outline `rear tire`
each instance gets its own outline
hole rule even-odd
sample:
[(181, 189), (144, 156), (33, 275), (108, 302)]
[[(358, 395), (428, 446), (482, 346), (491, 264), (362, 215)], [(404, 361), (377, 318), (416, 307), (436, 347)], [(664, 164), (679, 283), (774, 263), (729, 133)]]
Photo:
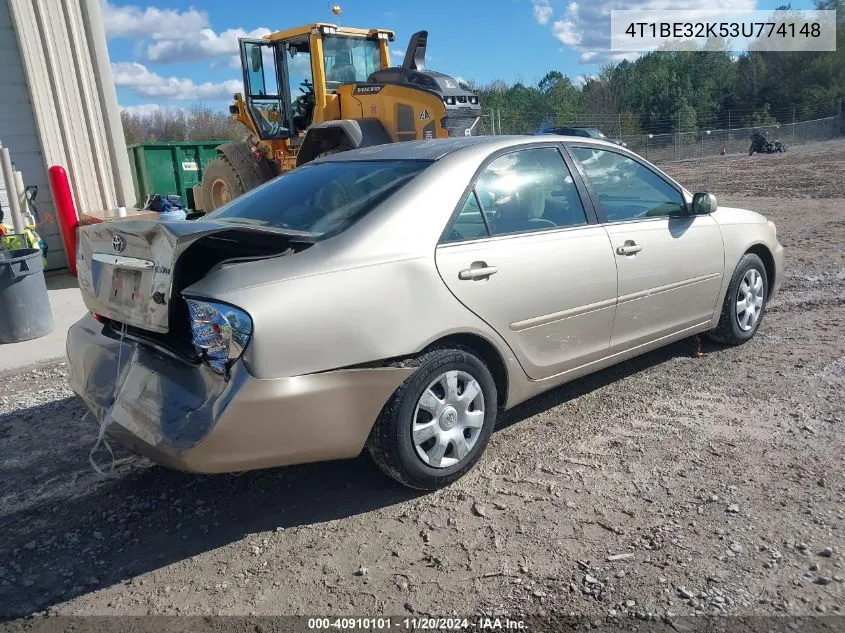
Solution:
[(735, 270), (725, 297), (719, 322), (716, 328), (707, 333), (708, 338), (716, 342), (729, 345), (738, 345), (746, 342), (754, 336), (764, 317), (768, 297), (769, 285), (765, 266), (758, 255), (747, 252), (741, 259)]
[(451, 346), (436, 348), (401, 364), (418, 368), (396, 391), (383, 409), (368, 438), (367, 445), (370, 455), (383, 472), (405, 486), (419, 490), (434, 490), (453, 483), (473, 468), (484, 450), (495, 427), (498, 400), (495, 382), (488, 366), (467, 347)]
[(244, 186), (233, 165), (224, 156), (220, 156), (208, 162), (203, 172), (202, 183), (203, 199), (206, 212), (210, 212), (228, 203), (245, 192)]

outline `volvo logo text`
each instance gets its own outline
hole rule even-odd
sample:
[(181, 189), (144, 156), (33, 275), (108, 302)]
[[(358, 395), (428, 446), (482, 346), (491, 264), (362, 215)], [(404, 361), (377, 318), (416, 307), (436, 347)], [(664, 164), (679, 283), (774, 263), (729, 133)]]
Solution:
[(124, 238), (119, 235), (114, 235), (112, 242), (112, 246), (115, 252), (119, 253), (123, 251), (126, 246), (126, 242)]

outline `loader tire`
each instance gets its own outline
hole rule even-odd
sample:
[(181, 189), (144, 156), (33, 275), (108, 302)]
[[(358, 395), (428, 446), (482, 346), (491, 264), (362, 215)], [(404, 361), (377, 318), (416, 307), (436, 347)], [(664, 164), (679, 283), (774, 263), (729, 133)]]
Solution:
[(224, 205), (244, 193), (245, 189), (241, 180), (234, 167), (225, 156), (221, 156), (208, 162), (204, 170), (202, 181), (203, 198), (206, 212), (210, 212)]

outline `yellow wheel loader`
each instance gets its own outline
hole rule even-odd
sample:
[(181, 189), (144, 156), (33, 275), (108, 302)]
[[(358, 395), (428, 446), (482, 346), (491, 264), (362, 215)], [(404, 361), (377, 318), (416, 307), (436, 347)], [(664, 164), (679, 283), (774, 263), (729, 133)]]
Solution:
[(234, 95), (235, 103), (229, 107), (232, 117), (251, 131), (248, 141), (218, 146), (218, 157), (207, 164), (194, 198), (198, 210), (212, 211), (243, 193), (280, 174), (323, 155), (361, 147), (410, 140), (484, 134), (478, 96), (462, 88), (458, 79), (425, 69), (426, 30), (412, 35), (402, 65), (391, 68), (388, 42), (394, 40), (394, 32), (382, 29), (357, 29), (325, 23), (317, 23), (266, 35), (262, 40), (240, 39), (240, 50), (245, 93)]

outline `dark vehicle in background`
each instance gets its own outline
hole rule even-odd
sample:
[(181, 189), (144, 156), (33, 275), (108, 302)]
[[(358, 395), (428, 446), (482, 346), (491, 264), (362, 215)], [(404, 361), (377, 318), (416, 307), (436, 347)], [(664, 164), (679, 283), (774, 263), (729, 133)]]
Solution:
[(551, 127), (542, 129), (538, 134), (549, 134), (585, 137), (612, 142), (625, 148), (628, 145), (619, 139), (609, 139), (606, 135), (596, 128), (589, 128), (567, 127)]
[(764, 153), (768, 154), (786, 152), (786, 146), (777, 139), (772, 142), (768, 141), (762, 133), (758, 132), (753, 132), (751, 135), (751, 144), (749, 150), (749, 157), (755, 153)]

